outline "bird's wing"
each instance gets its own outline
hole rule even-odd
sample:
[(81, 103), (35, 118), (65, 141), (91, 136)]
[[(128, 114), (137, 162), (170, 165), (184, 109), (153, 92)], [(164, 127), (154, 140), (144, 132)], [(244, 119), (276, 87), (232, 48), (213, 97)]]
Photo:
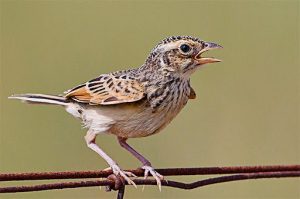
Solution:
[(112, 73), (110, 74), (106, 74), (99, 76), (99, 77), (85, 83), (65, 92), (65, 97), (70, 98), (76, 101), (83, 103), (87, 103), (93, 105), (102, 105), (117, 104), (137, 101), (142, 99), (145, 95), (145, 89), (143, 85), (139, 81), (135, 79), (129, 74)]

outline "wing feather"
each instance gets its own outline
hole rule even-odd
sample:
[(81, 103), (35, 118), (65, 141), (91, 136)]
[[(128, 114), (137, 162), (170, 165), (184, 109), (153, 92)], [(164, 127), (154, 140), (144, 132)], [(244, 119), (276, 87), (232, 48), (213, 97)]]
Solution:
[(99, 104), (103, 105), (124, 103), (137, 101), (141, 99), (145, 96), (145, 89), (143, 85), (138, 80), (134, 78), (129, 74), (122, 74), (122, 75), (111, 73), (112, 74), (107, 74), (99, 76), (99, 77), (85, 83), (70, 90), (65, 93), (65, 97), (73, 99), (76, 101), (84, 103), (88, 103), (92, 105), (99, 105)]

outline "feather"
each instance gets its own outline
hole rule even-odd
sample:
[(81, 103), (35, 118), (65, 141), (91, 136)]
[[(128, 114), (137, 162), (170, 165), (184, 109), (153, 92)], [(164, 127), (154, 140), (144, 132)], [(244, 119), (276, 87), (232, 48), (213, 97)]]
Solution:
[(19, 94), (17, 95), (13, 95), (8, 98), (11, 99), (18, 99), (28, 103), (45, 104), (49, 104), (62, 105), (64, 106), (68, 104), (66, 98), (59, 96), (50, 95), (40, 94)]
[(70, 98), (76, 101), (83, 103), (87, 103), (93, 105), (102, 105), (117, 104), (137, 101), (142, 99), (145, 95), (145, 90), (144, 85), (130, 75), (130, 73), (114, 73), (116, 74), (110, 73), (112, 74), (106, 74), (99, 76), (99, 77), (89, 81), (82, 85), (75, 87), (75, 88), (65, 92), (65, 97)]

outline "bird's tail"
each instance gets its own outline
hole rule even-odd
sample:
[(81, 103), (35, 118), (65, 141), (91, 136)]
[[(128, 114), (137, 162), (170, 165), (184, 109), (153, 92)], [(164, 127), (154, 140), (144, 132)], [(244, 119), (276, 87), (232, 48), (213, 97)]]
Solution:
[(12, 99), (18, 99), (24, 101), (22, 102), (26, 102), (34, 104), (47, 104), (60, 105), (64, 106), (68, 105), (68, 102), (66, 98), (61, 96), (48, 95), (42, 94), (16, 94), (18, 95), (13, 95), (7, 98)]

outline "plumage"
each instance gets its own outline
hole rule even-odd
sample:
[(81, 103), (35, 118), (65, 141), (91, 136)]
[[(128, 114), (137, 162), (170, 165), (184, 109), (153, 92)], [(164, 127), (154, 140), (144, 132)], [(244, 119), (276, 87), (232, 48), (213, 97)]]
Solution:
[(190, 85), (190, 76), (203, 65), (209, 63), (219, 62), (220, 60), (213, 58), (205, 58), (201, 57), (202, 53), (211, 49), (222, 48), (219, 45), (196, 38), (188, 36), (173, 36), (165, 39), (158, 43), (148, 56), (144, 64), (138, 68), (119, 71), (101, 75), (85, 83), (75, 87), (65, 92), (63, 96), (59, 96), (36, 94), (28, 94), (11, 96), (14, 99), (18, 99), (32, 103), (52, 104), (64, 106), (67, 112), (80, 119), (88, 130), (85, 138), (87, 146), (104, 158), (116, 175), (121, 175), (130, 184), (136, 185), (130, 178), (131, 174), (122, 170), (95, 142), (97, 134), (106, 133), (116, 135), (121, 146), (127, 150), (142, 162), (146, 178), (149, 172), (155, 178), (159, 187), (162, 176), (153, 169), (150, 162), (126, 143), (127, 138), (144, 137), (158, 133), (171, 122), (187, 103), (189, 99), (196, 99), (196, 94), (194, 90)]
[(87, 103), (91, 105), (107, 105), (124, 103), (137, 101), (141, 99), (145, 96), (145, 89), (142, 83), (132, 77), (128, 74), (118, 75), (112, 74), (106, 74), (99, 76), (99, 77), (87, 82), (81, 86), (66, 92), (65, 95), (66, 98), (70, 98), (76, 101), (83, 103)]
[(11, 99), (18, 99), (23, 101), (24, 102), (35, 104), (47, 104), (60, 105), (64, 106), (68, 104), (68, 102), (65, 97), (57, 96), (53, 95), (37, 94), (16, 94), (18, 95), (13, 95), (8, 98)]

